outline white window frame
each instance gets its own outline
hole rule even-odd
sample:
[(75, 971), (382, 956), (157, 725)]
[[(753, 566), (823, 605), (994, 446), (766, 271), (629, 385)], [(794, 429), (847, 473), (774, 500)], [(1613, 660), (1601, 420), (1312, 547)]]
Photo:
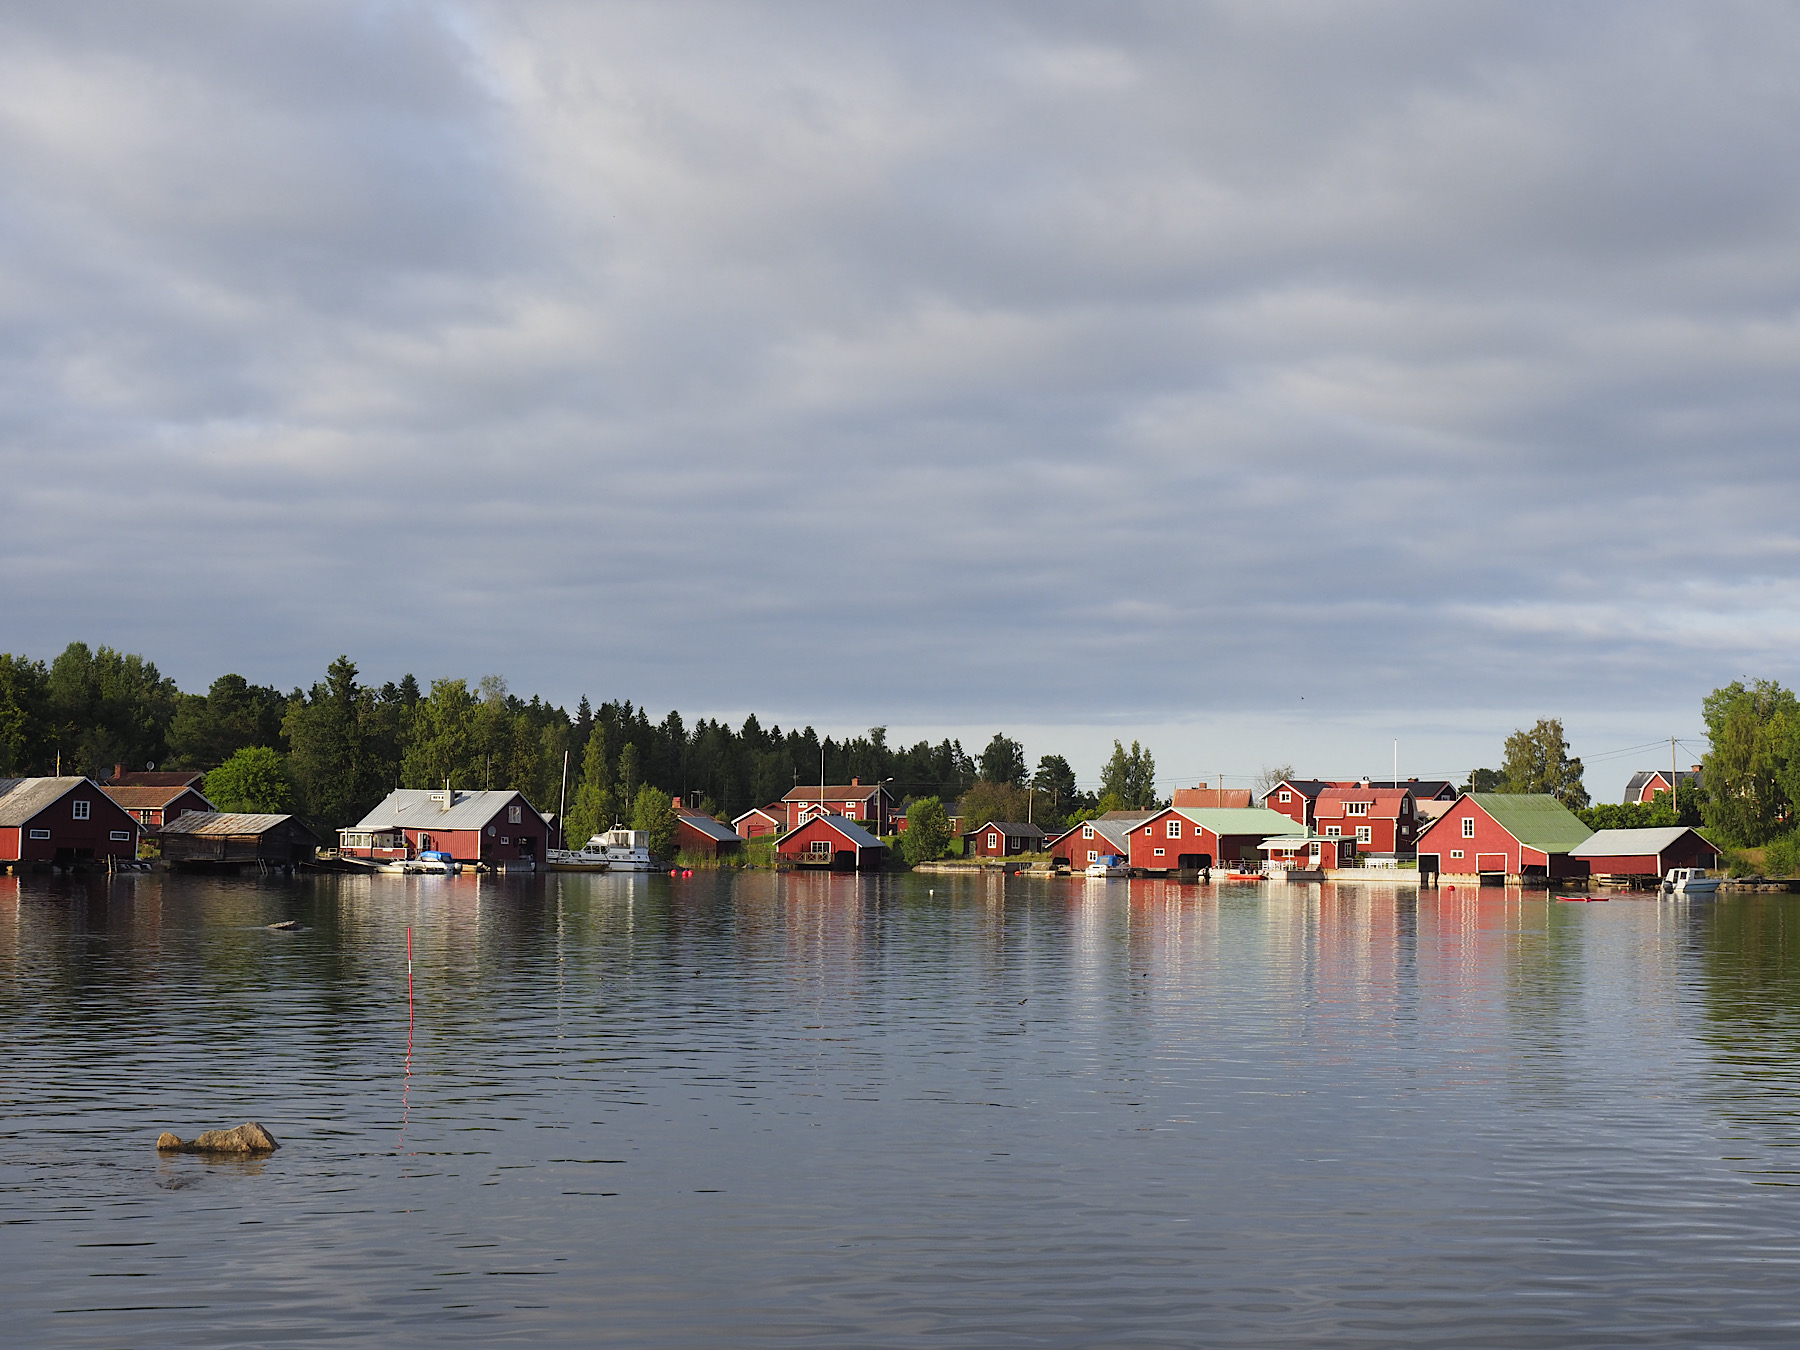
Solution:
[(1181, 836), (1181, 822), (1177, 819), (1172, 819), (1166, 822), (1166, 837), (1172, 839), (1179, 839)]
[(828, 839), (815, 839), (809, 842), (809, 853), (816, 856), (821, 855), (830, 856), (834, 851), (832, 847), (832, 841)]
[(1452, 859), (1460, 859), (1464, 858), (1464, 851), (1460, 849), (1453, 849), (1450, 855)]
[(1092, 864), (1097, 858), (1097, 850), (1089, 849), (1087, 852), (1087, 861)]
[(999, 846), (998, 836), (997, 832), (989, 831), (986, 838), (986, 847), (991, 850)]
[(111, 841), (129, 841), (131, 837), (131, 832), (122, 830), (113, 830), (109, 832)]
[(42, 828), (32, 828), (29, 833), (30, 840), (47, 840), (51, 838), (51, 834), (50, 830)]
[(1084, 825), (1082, 828), (1082, 838), (1089, 841), (1095, 837), (1095, 831), (1091, 825)]
[(1285, 790), (1279, 793), (1279, 801), (1283, 803), (1290, 803), (1292, 800), (1292, 793)]
[(1366, 825), (1356, 826), (1356, 840), (1358, 844), (1363, 844), (1372, 842), (1372, 827)]
[(1370, 803), (1361, 801), (1345, 801), (1344, 806), (1344, 815), (1349, 816), (1367, 816)]
[(1341, 837), (1341, 827), (1337, 825), (1327, 825), (1325, 829), (1325, 835), (1329, 838), (1335, 839)]
[(1154, 856), (1159, 857), (1165, 856), (1166, 850), (1159, 847), (1154, 850)]
[(1475, 822), (1474, 817), (1470, 816), (1464, 818), (1462, 822), (1462, 837), (1466, 839), (1473, 839), (1476, 833), (1475, 826)]
[(86, 800), (77, 800), (72, 803), (72, 818), (76, 820), (91, 820), (91, 803)]
[(508, 824), (517, 824), (522, 823), (522, 808), (516, 804), (508, 807)]

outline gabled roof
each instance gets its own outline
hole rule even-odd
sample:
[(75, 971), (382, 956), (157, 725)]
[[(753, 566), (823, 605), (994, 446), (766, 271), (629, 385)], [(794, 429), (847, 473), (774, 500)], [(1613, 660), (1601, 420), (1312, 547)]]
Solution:
[(1122, 854), (1129, 851), (1129, 831), (1133, 822), (1100, 818), (1077, 822), (1049, 841), (1053, 845), (1069, 838), (1078, 838), (1083, 827), (1091, 827), (1097, 837), (1112, 846), (1114, 850)]
[(80, 776), (0, 779), (0, 827), (21, 827), (58, 800), (90, 780)]
[(801, 831), (823, 824), (834, 830), (843, 837), (861, 848), (886, 847), (881, 840), (851, 820), (840, 815), (813, 816), (801, 825), (784, 833), (777, 841), (777, 845)]
[(263, 814), (204, 812), (194, 812), (160, 828), (158, 833), (164, 836), (174, 834), (210, 837), (260, 835), (289, 822), (317, 840), (316, 834), (291, 814)]
[(963, 832), (967, 834), (978, 833), (982, 830), (992, 829), (1013, 837), (1047, 837), (1044, 830), (1032, 823), (994, 821), (990, 820), (975, 828)]
[(1139, 823), (1161, 813), (1159, 811), (1145, 810), (1117, 810), (1104, 813), (1097, 820), (1123, 823), (1127, 825)]
[(400, 828), (414, 829), (475, 830), (485, 827), (509, 804), (516, 800), (536, 812), (517, 790), (498, 790), (475, 792), (455, 791), (453, 803), (447, 811), (443, 809), (443, 790), (396, 789), (352, 828), (360, 831)]
[[(1644, 788), (1653, 780), (1658, 780), (1665, 784), (1668, 782), (1670, 770), (1664, 769), (1636, 771), (1628, 782), (1625, 798), (1626, 802), (1634, 802), (1638, 800)], [(1703, 783), (1703, 771), (1689, 770), (1676, 770), (1677, 786), (1693, 783)]]
[(698, 812), (680, 809), (676, 814), (681, 822), (717, 841), (724, 842), (741, 842), (741, 837), (732, 829), (714, 818)]
[(754, 807), (742, 813), (733, 819), (733, 825), (751, 816), (761, 814), (775, 821), (786, 821), (786, 812), (782, 809), (785, 803), (777, 802), (766, 806)]
[(1170, 803), (1176, 807), (1246, 809), (1255, 806), (1253, 790), (1248, 788), (1232, 789), (1198, 787), (1173, 789)]
[(1314, 800), (1315, 815), (1323, 817), (1330, 813), (1332, 819), (1345, 814), (1340, 808), (1344, 802), (1368, 802), (1374, 807), (1377, 819), (1398, 818), (1401, 805), (1408, 795), (1408, 790), (1372, 786), (1364, 788), (1360, 786), (1348, 787), (1334, 786), (1322, 790)]
[(102, 791), (117, 804), (128, 810), (160, 809), (187, 793), (192, 792), (203, 800), (207, 800), (197, 789), (187, 785), (136, 785), (116, 786), (109, 784), (99, 784)]
[(783, 802), (815, 802), (821, 800), (821, 791), (825, 800), (836, 798), (847, 800), (865, 800), (885, 791), (884, 784), (854, 784), (838, 786), (827, 785), (822, 789), (817, 785), (809, 787), (797, 787), (783, 797)]
[(1294, 832), (1295, 824), (1291, 817), (1267, 808), (1170, 808), (1170, 813), (1176, 814), (1218, 835), (1256, 835), (1261, 837)]
[(1367, 786), (1375, 788), (1404, 789), (1412, 792), (1416, 800), (1438, 799), (1453, 800), (1456, 795), (1456, 785), (1449, 780), (1419, 779), (1402, 780), (1371, 780)]
[(1330, 780), (1284, 779), (1270, 788), (1268, 793), (1264, 794), (1263, 801), (1267, 801), (1269, 796), (1285, 787), (1300, 793), (1309, 800), (1316, 797), (1321, 790), (1336, 785)]
[(1520, 843), (1547, 853), (1566, 854), (1595, 833), (1551, 794), (1532, 794), (1468, 793), (1464, 794)]
[(1688, 826), (1610, 829), (1598, 831), (1568, 852), (1572, 857), (1605, 857), (1659, 854), (1693, 832)]

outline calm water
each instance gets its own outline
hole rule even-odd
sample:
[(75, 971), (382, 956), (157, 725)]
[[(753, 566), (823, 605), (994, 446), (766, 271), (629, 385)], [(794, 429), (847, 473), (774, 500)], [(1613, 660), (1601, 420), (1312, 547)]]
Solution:
[[(1725, 1345), (1793, 1343), (1800, 1322), (1800, 900), (1550, 904), (1515, 892), (801, 876), (691, 878), (0, 881), (0, 1101), (0, 1299), (9, 1343), (87, 1346), (495, 1344), (760, 1345)], [(157, 1159), (153, 1139), (248, 1119), (264, 1122), (285, 1146), (261, 1164)], [(416, 942), (410, 1061), (405, 937)]]

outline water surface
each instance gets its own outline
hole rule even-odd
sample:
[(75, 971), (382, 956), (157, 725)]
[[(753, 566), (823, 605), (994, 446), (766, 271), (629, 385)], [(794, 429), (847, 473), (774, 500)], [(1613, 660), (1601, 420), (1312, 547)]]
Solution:
[[(490, 1344), (760, 1345), (1734, 1345), (1791, 1343), (1800, 1333), (1800, 966), (1794, 898), (1562, 905), (1515, 891), (748, 874), (691, 877), (0, 880), (0, 1290), (13, 1343), (107, 1346)], [(155, 1134), (233, 1125), (261, 1120), (285, 1146), (262, 1163), (157, 1158)], [(416, 944), (409, 1024), (406, 930)]]

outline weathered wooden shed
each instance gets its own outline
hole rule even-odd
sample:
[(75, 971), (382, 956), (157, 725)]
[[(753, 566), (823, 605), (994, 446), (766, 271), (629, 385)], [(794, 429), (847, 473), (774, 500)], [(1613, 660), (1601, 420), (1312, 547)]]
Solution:
[(285, 866), (312, 861), (320, 842), (318, 835), (291, 814), (249, 814), (214, 812), (191, 812), (163, 826), (158, 835), (165, 861), (180, 868), (251, 864)]

